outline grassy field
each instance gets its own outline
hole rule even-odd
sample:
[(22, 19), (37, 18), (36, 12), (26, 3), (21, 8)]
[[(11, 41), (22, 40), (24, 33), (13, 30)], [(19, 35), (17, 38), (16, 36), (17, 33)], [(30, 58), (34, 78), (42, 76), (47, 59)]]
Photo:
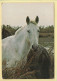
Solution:
[(49, 36), (54, 38), (54, 33), (39, 33), (39, 36), (42, 37), (49, 37)]
[(39, 40), (39, 44), (40, 44), (45, 47), (54, 46), (54, 38), (52, 37), (40, 37)]

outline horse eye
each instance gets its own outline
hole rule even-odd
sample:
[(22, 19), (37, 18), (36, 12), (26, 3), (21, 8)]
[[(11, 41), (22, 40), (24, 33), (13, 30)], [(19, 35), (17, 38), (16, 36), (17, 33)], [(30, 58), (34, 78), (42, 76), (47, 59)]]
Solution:
[(27, 30), (28, 33), (30, 33), (30, 30)]

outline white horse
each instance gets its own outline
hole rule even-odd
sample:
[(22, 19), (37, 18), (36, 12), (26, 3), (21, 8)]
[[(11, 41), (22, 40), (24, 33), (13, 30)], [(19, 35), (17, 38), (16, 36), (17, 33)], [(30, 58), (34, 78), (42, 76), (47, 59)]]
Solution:
[(6, 61), (6, 66), (5, 64), (6, 68), (12, 67), (16, 67), (16, 66), (19, 61), (19, 66), (21, 66), (21, 65), (26, 63), (26, 59), (29, 52), (32, 47), (37, 46), (38, 46), (38, 42), (39, 30), (39, 26), (38, 28), (37, 24), (39, 20), (38, 16), (36, 16), (35, 21), (30, 21), (29, 17), (27, 16), (26, 20), (27, 24), (28, 25), (24, 27), (19, 29), (15, 32), (15, 35), (11, 36), (8, 37), (2, 40), (2, 58), (3, 62)]

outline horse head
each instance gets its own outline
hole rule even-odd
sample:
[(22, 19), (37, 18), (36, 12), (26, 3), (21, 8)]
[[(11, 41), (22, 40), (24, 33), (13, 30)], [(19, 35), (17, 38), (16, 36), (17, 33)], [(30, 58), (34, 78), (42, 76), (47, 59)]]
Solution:
[(30, 21), (30, 18), (27, 16), (26, 20), (27, 24), (27, 30), (28, 40), (29, 38), (32, 45), (32, 48), (36, 48), (38, 45), (39, 33), (39, 27), (37, 25), (39, 21), (39, 17), (37, 16), (36, 15), (35, 21)]

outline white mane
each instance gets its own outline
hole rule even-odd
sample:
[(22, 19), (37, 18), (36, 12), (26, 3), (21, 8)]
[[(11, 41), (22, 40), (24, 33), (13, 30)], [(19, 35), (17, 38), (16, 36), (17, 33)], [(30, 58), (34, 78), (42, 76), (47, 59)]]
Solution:
[(24, 27), (22, 27), (18, 29), (15, 33), (15, 35), (19, 34), (20, 31), (23, 30)]

